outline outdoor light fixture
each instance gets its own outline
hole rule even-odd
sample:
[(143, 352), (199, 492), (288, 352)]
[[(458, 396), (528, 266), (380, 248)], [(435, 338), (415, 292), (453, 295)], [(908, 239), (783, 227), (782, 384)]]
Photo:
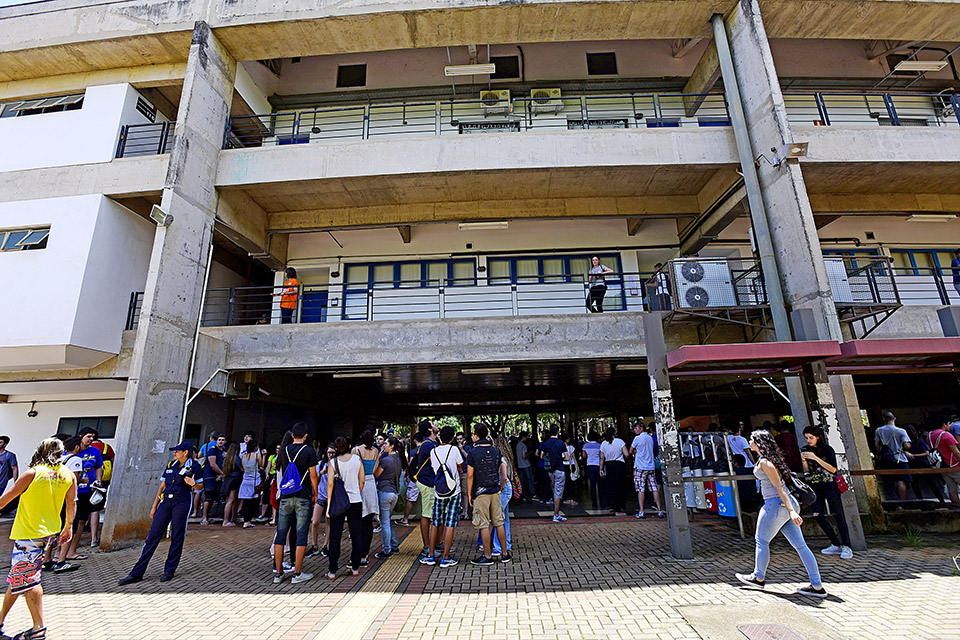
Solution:
[(485, 368), (473, 368), (461, 369), (461, 373), (464, 375), (480, 375), (487, 374), (508, 373), (511, 371), (510, 367), (489, 367)]
[(934, 72), (942, 70), (947, 64), (946, 60), (931, 61), (909, 60), (904, 60), (895, 65), (894, 72)]
[(382, 375), (380, 370), (367, 370), (365, 371), (341, 372), (336, 372), (331, 376), (335, 379), (342, 378), (380, 378)]
[(906, 218), (906, 222), (949, 222), (957, 219), (957, 215), (947, 214), (912, 214)]
[(495, 230), (508, 229), (509, 225), (509, 221), (495, 221), (491, 222), (478, 222), (458, 223), (458, 230), (462, 231), (467, 230)]
[(492, 63), (486, 63), (484, 64), (450, 65), (444, 67), (444, 75), (448, 77), (457, 76), (484, 75), (490, 75), (496, 73), (496, 66)]
[(173, 216), (165, 212), (157, 205), (153, 205), (148, 217), (160, 227), (168, 227), (173, 222), (174, 218)]

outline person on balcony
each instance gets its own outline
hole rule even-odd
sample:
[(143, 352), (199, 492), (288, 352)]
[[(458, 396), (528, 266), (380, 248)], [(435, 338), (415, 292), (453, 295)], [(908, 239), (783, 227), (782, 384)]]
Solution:
[(951, 261), (951, 267), (953, 279), (953, 287), (960, 296), (960, 247), (954, 251), (954, 257)]
[(294, 316), (297, 306), (300, 284), (297, 278), (297, 273), (294, 268), (288, 267), (285, 271), (286, 278), (281, 293), (275, 295), (281, 295), (280, 309), (281, 313), (281, 324), (286, 324), (293, 323)]
[(657, 262), (654, 267), (655, 271), (648, 284), (648, 291), (651, 295), (650, 306), (652, 310), (659, 311), (667, 311), (671, 309), (671, 305), (669, 283), (669, 279), (664, 269), (663, 263)]
[(591, 267), (588, 273), (589, 283), (589, 291), (587, 299), (587, 307), (590, 312), (597, 313), (603, 313), (603, 301), (607, 288), (605, 280), (605, 274), (611, 274), (615, 273), (612, 269), (602, 264), (598, 256), (591, 257)]

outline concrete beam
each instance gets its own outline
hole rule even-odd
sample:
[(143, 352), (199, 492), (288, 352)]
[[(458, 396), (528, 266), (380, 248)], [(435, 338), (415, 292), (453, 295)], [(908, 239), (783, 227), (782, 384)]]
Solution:
[(261, 254), (267, 251), (267, 213), (241, 189), (232, 191), (219, 191), (217, 195), (217, 229), (237, 245), (252, 254)]
[(6, 202), (94, 194), (102, 194), (112, 198), (126, 198), (140, 196), (157, 196), (161, 191), (170, 155), (158, 155), (117, 159), (110, 162), (40, 168), (6, 172), (0, 172), (0, 202)]
[[(721, 72), (716, 47), (709, 43), (683, 89), (683, 94), (700, 94), (709, 92), (721, 77)], [(684, 98), (686, 115), (691, 118), (703, 102), (706, 97), (691, 95)]]
[(630, 236), (636, 236), (645, 221), (642, 217), (628, 217), (626, 221), (627, 225), (627, 234)]
[(182, 82), (186, 67), (186, 63), (167, 63), (69, 74), (4, 82), (0, 83), (0, 101), (37, 97), (81, 91), (87, 87), (123, 83), (129, 83), (137, 88), (165, 86)]
[(704, 41), (704, 38), (692, 38), (685, 40), (679, 40), (672, 44), (672, 56), (677, 59), (681, 58), (688, 54), (699, 44)]
[(814, 215), (815, 226), (818, 231), (841, 217), (840, 215)]
[(865, 214), (878, 213), (901, 213), (905, 214), (926, 212), (933, 213), (960, 213), (960, 194), (920, 193), (865, 193), (861, 194), (839, 193), (810, 193), (809, 200), (813, 211), (820, 214), (835, 213), (861, 213)]
[(402, 225), (397, 227), (399, 233), (404, 244), (409, 244), (411, 241), (411, 235), (412, 233), (410, 225)]
[(719, 202), (706, 213), (705, 217), (699, 220), (697, 224), (685, 231), (681, 236), (681, 245), (680, 254), (683, 256), (695, 254), (701, 250), (720, 235), (734, 220), (744, 214), (746, 191), (745, 187), (741, 186)]

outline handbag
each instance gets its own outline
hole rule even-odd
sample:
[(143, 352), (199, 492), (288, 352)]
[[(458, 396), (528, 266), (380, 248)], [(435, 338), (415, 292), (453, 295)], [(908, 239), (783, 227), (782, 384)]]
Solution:
[(789, 492), (797, 501), (801, 513), (810, 508), (816, 502), (816, 495), (812, 488), (807, 483), (791, 473), (785, 484)]
[(841, 473), (837, 473), (834, 478), (838, 489), (841, 494), (846, 492), (849, 488), (849, 485), (845, 477)]
[(335, 473), (332, 492), (328, 497), (328, 512), (331, 517), (336, 517), (344, 515), (350, 507), (349, 497), (345, 489), (345, 486), (340, 474), (338, 458), (334, 458), (336, 472)]
[(513, 471), (512, 486), (512, 499), (521, 499), (523, 491), (522, 486), (519, 475), (515, 467)]

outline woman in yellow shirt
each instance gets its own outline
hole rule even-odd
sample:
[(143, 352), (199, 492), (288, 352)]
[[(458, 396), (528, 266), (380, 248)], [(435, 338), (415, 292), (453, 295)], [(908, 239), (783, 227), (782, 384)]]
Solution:
[[(33, 621), (33, 627), (16, 635), (14, 639), (39, 640), (46, 638), (46, 631), (42, 617), (42, 596), (41, 577), (44, 549), (50, 538), (59, 534), (59, 544), (64, 547), (71, 540), (73, 522), (76, 509), (76, 478), (61, 462), (64, 449), (61, 441), (55, 438), (47, 438), (39, 444), (30, 463), (30, 469), (19, 477), (14, 485), (0, 497), (0, 509), (19, 495), (20, 502), (9, 538), (14, 541), (7, 589), (0, 611), (0, 636), (5, 618), (19, 595), (23, 593)], [(60, 516), (64, 504), (66, 513), (64, 521)]]

